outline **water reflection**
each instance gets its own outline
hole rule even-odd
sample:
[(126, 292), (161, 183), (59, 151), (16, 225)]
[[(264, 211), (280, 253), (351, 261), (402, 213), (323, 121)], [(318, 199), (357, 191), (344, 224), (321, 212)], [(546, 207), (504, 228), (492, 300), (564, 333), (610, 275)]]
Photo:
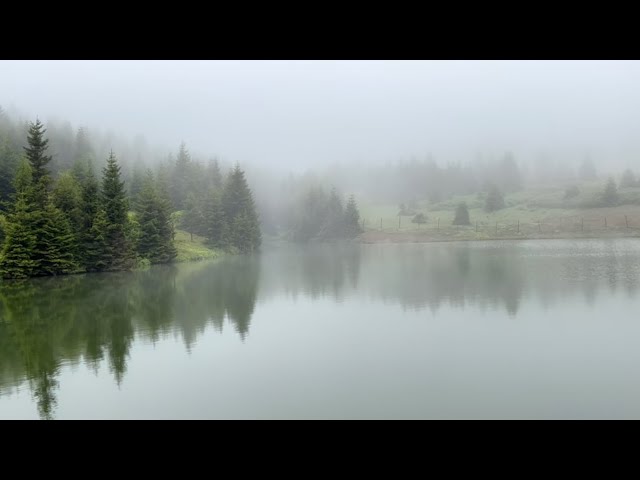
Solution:
[(428, 244), (318, 246), (314, 247), (282, 249), (262, 258), (261, 298), (285, 295), (295, 299), (301, 295), (314, 298), (330, 296), (338, 302), (348, 297), (397, 303), (405, 308), (419, 310), (428, 308), (435, 313), (444, 305), (463, 308), (468, 305), (482, 310), (502, 308), (515, 318), (524, 298), (536, 299), (547, 309), (571, 296), (582, 295), (588, 304), (592, 305), (600, 288), (612, 292), (622, 289), (634, 297), (640, 284), (640, 243), (636, 240), (582, 240), (572, 241), (469, 242)]
[(188, 348), (210, 323), (221, 332), (225, 319), (232, 324), (243, 340), (247, 334), (255, 303), (259, 274), (259, 262), (249, 257), (233, 257), (214, 266), (202, 264), (182, 267), (164, 266), (142, 272), (73, 276), (4, 284), (0, 290), (0, 395), (27, 380), (42, 419), (53, 418), (56, 404), (57, 377), (62, 366), (84, 362), (96, 371), (101, 361), (106, 358), (115, 381), (119, 384), (126, 372), (127, 361), (132, 343), (136, 338), (153, 342), (174, 332), (180, 332)]
[(435, 313), (444, 306), (455, 308), (502, 309), (515, 318), (524, 301), (537, 301), (547, 309), (573, 298), (594, 306), (598, 293), (622, 291), (631, 297), (637, 294), (640, 277), (640, 246), (635, 239), (605, 241), (494, 242), (480, 243), (377, 245), (326, 245), (279, 248), (254, 257), (237, 256), (216, 262), (156, 267), (144, 272), (74, 276), (3, 284), (0, 290), (0, 395), (27, 384), (37, 404), (41, 418), (54, 418), (59, 374), (65, 366), (83, 363), (97, 371), (100, 364), (106, 361), (115, 382), (119, 384), (126, 374), (128, 360), (134, 341), (156, 342), (169, 336), (177, 336), (189, 351), (208, 326), (219, 332), (230, 326), (241, 341), (246, 341), (256, 304), (284, 299), (288, 301), (330, 299), (336, 302), (352, 301), (393, 303), (412, 310), (428, 309)]

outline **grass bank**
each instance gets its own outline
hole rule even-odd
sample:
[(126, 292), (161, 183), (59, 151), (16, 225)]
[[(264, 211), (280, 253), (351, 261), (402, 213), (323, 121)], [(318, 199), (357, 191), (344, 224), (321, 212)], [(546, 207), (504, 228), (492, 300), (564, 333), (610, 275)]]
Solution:
[[(427, 218), (427, 224), (411, 223), (412, 216), (398, 216), (399, 206), (363, 202), (360, 207), (365, 232), (360, 236), (360, 241), (366, 243), (391, 242), (416, 242), (507, 239), (566, 238), (595, 238), (640, 237), (640, 188), (620, 189), (620, 205), (609, 207), (598, 207), (598, 198), (605, 184), (596, 182), (581, 185), (578, 197), (564, 199), (565, 189), (558, 187), (547, 187), (530, 189), (505, 195), (505, 208), (489, 213), (484, 210), (484, 199), (482, 195), (457, 196), (442, 202), (432, 203), (422, 202), (414, 209), (414, 213), (423, 213)], [(471, 226), (452, 226), (456, 207), (463, 200), (469, 207)]]
[(175, 262), (185, 262), (205, 260), (218, 258), (225, 254), (221, 250), (212, 248), (205, 245), (205, 239), (197, 235), (193, 235), (193, 242), (190, 234), (181, 230), (176, 230), (175, 241), (175, 245), (178, 253)]

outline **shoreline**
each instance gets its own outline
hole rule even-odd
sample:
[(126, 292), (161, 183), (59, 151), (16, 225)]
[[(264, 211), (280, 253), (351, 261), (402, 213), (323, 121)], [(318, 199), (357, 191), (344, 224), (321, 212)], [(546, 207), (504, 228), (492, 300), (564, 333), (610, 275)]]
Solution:
[(602, 235), (602, 232), (590, 232), (569, 234), (562, 232), (549, 234), (527, 235), (523, 234), (519, 235), (515, 234), (499, 235), (492, 236), (484, 235), (478, 235), (474, 232), (461, 232), (451, 235), (435, 235), (429, 232), (391, 232), (369, 231), (363, 233), (356, 239), (357, 243), (364, 244), (409, 243), (439, 243), (469, 241), (467, 242), (486, 241), (513, 240), (564, 240), (587, 239), (616, 239), (633, 238), (640, 239), (640, 231), (623, 232), (612, 230), (610, 235)]

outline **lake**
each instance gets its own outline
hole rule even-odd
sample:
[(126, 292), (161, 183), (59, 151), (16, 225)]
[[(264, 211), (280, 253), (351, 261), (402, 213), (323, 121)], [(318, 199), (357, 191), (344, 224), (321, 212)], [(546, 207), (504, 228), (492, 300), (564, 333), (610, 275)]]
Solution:
[(606, 240), (549, 240), (407, 244), (287, 246), (268, 248), (260, 255), (227, 257), (217, 261), (152, 267), (147, 271), (46, 278), (0, 285), (0, 419), (77, 418), (120, 419), (293, 419), (640, 418), (640, 239)]

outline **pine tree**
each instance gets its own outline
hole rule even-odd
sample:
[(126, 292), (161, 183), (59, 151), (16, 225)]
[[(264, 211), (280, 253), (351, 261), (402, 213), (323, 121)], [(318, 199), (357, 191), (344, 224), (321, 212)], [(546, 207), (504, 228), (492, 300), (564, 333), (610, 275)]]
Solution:
[(26, 155), (31, 167), (33, 188), (31, 192), (32, 196), (28, 201), (33, 204), (33, 208), (44, 210), (48, 199), (48, 190), (50, 182), (49, 172), (46, 168), (52, 157), (45, 154), (49, 140), (44, 138), (45, 129), (43, 124), (38, 120), (34, 123), (29, 124), (27, 141), (29, 146), (24, 148)]
[[(252, 251), (258, 249), (261, 243), (261, 234), (252, 193), (248, 186), (244, 173), (237, 164), (229, 175), (223, 191), (222, 202), (224, 214), (229, 230), (229, 238), (232, 245), (244, 252)], [(235, 217), (242, 217), (237, 222)], [(244, 238), (245, 234), (250, 237)], [(234, 229), (238, 227), (238, 232)]]
[(504, 197), (500, 191), (495, 185), (491, 185), (485, 202), (485, 210), (488, 212), (492, 212), (501, 209), (505, 207)]
[[(8, 201), (14, 192), (13, 183), (13, 179), (17, 168), (19, 164), (19, 158), (17, 154), (11, 147), (8, 137), (3, 137), (0, 131), (0, 202), (4, 202)], [(2, 208), (1, 203), (0, 208)]]
[(145, 175), (141, 168), (135, 167), (133, 170), (131, 181), (129, 188), (129, 197), (131, 205), (135, 208), (138, 200), (138, 197), (143, 188), (145, 180)]
[(21, 198), (25, 200), (29, 195), (29, 191), (32, 187), (33, 181), (32, 170), (29, 162), (23, 157), (17, 169), (13, 184), (16, 199)]
[(37, 212), (36, 215), (41, 215), (43, 220), (42, 225), (42, 235), (40, 235), (36, 244), (36, 249), (42, 246), (43, 250), (43, 254), (40, 259), (35, 273), (38, 275), (55, 275), (72, 273), (79, 270), (79, 266), (75, 258), (76, 245), (74, 237), (69, 221), (63, 212), (57, 208), (51, 203), (48, 203), (45, 210)]
[(48, 172), (46, 168), (47, 164), (51, 161), (51, 156), (45, 154), (49, 140), (44, 138), (45, 128), (38, 118), (35, 123), (30, 123), (28, 133), (28, 147), (24, 147), (32, 169), (33, 183), (37, 184), (43, 181), (48, 185)]
[(107, 253), (107, 262), (109, 270), (119, 270), (132, 268), (134, 260), (132, 246), (129, 238), (127, 238), (128, 206), (124, 184), (120, 179), (121, 170), (112, 151), (103, 170), (102, 192), (102, 200), (101, 205), (105, 212), (107, 222), (106, 235)]
[(26, 197), (21, 195), (16, 201), (13, 208), (13, 212), (9, 215), (6, 221), (5, 232), (6, 236), (0, 262), (0, 273), (3, 278), (26, 278), (32, 275), (38, 264), (32, 259), (36, 244), (36, 236), (31, 227), (31, 214), (27, 206)]
[(610, 177), (606, 185), (605, 189), (603, 193), (603, 201), (606, 206), (613, 206), (617, 205), (619, 201), (619, 197), (616, 184), (614, 178)]
[(200, 203), (193, 192), (188, 193), (185, 203), (185, 208), (181, 223), (181, 228), (191, 234), (191, 241), (193, 241), (193, 234), (202, 235), (205, 229), (205, 221), (203, 212)]
[(354, 196), (350, 195), (349, 199), (345, 208), (345, 230), (346, 236), (351, 238), (356, 236), (362, 232), (360, 224), (360, 217)]
[(148, 173), (139, 196), (138, 211), (138, 216), (140, 228), (140, 236), (138, 244), (138, 251), (141, 256), (148, 259), (153, 263), (167, 263), (174, 259), (177, 254), (173, 241), (173, 228), (167, 203), (158, 195), (151, 171)]
[(107, 215), (104, 209), (99, 208), (85, 237), (83, 244), (83, 259), (84, 265), (87, 271), (91, 272), (107, 270), (111, 265), (112, 258), (109, 252), (108, 237), (108, 222)]
[(55, 206), (61, 210), (67, 217), (71, 225), (75, 232), (79, 231), (82, 225), (82, 212), (81, 208), (82, 200), (82, 190), (76, 179), (69, 172), (65, 172), (59, 178), (52, 192), (52, 200)]
[(455, 213), (455, 217), (453, 221), (453, 225), (471, 225), (470, 221), (468, 208), (466, 202), (461, 202), (458, 206)]
[(223, 185), (223, 178), (217, 158), (213, 158), (215, 159), (210, 160), (207, 169), (207, 176), (209, 180), (209, 187), (216, 189), (222, 189)]

